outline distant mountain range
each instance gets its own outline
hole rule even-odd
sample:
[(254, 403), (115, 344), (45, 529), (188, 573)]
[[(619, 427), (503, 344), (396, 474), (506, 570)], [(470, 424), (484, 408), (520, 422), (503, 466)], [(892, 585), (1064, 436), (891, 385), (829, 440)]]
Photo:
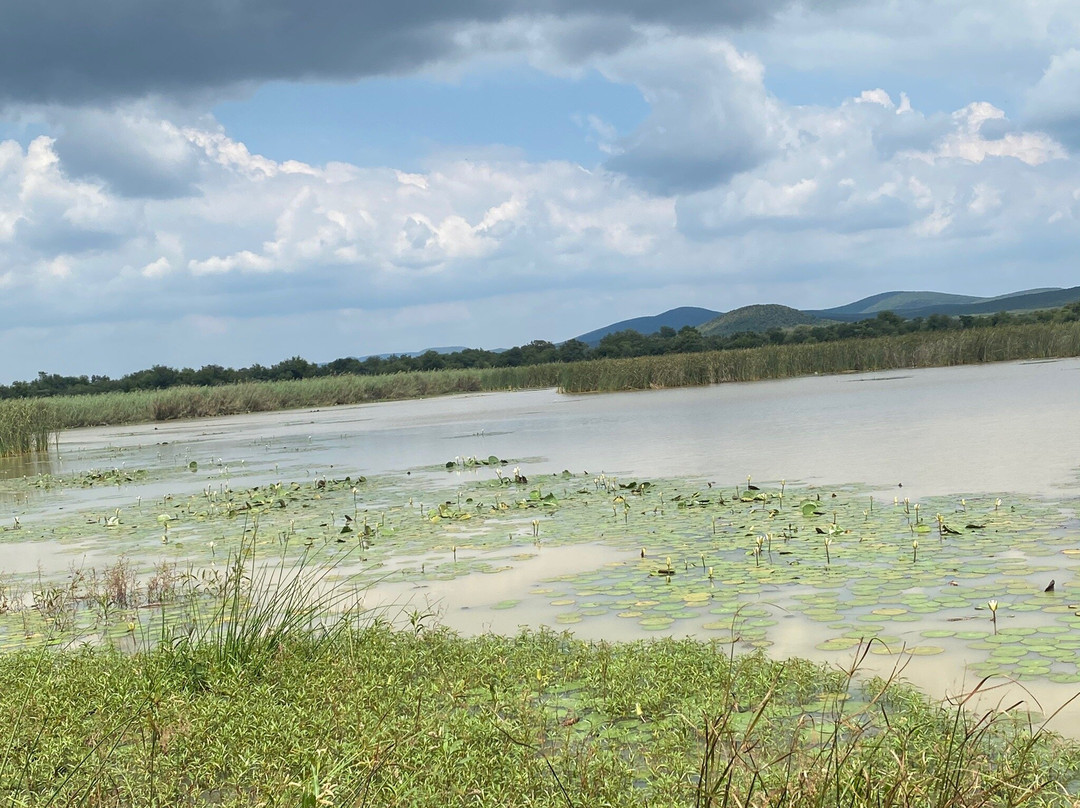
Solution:
[(805, 313), (819, 318), (837, 321), (854, 321), (871, 317), (882, 311), (891, 311), (904, 318), (925, 317), (932, 314), (961, 315), (991, 314), (1002, 311), (1017, 312), (1059, 307), (1080, 300), (1080, 286), (1065, 289), (1057, 288), (1048, 289), (1044, 288), (1025, 290), (995, 297), (979, 297), (930, 292), (889, 292), (869, 297), (847, 305), (824, 310), (810, 310)]
[[(466, 346), (444, 346), (442, 347), (433, 347), (418, 351), (404, 352), (396, 352), (365, 355), (357, 357), (360, 361), (373, 357), (380, 359), (388, 359), (394, 357), (404, 357), (417, 358), (431, 351), (440, 354), (449, 354), (469, 350)], [(501, 351), (506, 349), (499, 349), (495, 352)]]
[(772, 328), (789, 328), (799, 325), (825, 324), (831, 322), (851, 322), (875, 317), (879, 312), (890, 311), (906, 319), (941, 314), (950, 316), (991, 314), (1004, 311), (1020, 312), (1059, 307), (1080, 300), (1080, 286), (1068, 288), (1042, 288), (1025, 290), (994, 297), (981, 297), (925, 291), (895, 291), (878, 294), (845, 305), (823, 310), (800, 310), (777, 304), (760, 304), (742, 307), (725, 313), (697, 307), (681, 307), (655, 315), (624, 320), (580, 335), (576, 338), (594, 347), (608, 334), (626, 330), (634, 330), (646, 335), (655, 333), (665, 326), (678, 330), (686, 326), (698, 328), (703, 334), (724, 336), (747, 331), (766, 331)]

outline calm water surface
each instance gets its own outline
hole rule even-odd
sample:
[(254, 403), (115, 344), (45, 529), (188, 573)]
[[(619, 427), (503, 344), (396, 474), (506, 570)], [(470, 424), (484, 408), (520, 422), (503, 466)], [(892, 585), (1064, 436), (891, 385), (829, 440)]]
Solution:
[(1075, 492), (1080, 485), (1080, 359), (819, 377), (620, 394), (561, 395), (552, 390), (486, 394), (137, 426), (73, 430), (62, 434), (54, 473), (118, 465), (134, 468), (173, 468), (193, 460), (257, 480), (289, 479), (335, 469), (370, 474), (440, 465), (456, 456), (496, 456), (516, 459), (535, 473), (569, 470), (637, 476), (699, 476), (731, 484), (745, 478), (822, 484), (863, 483), (890, 493), (901, 484), (907, 497), (952, 493), (1009, 492), (1032, 494)]

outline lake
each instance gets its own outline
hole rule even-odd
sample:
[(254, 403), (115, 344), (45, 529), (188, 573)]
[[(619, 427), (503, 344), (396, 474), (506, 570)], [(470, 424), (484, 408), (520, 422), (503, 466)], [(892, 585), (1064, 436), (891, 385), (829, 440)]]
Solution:
[[(507, 458), (534, 482), (569, 471), (559, 495), (565, 515), (597, 480), (670, 480), (671, 491), (745, 489), (748, 481), (774, 493), (782, 479), (795, 497), (839, 487), (849, 523), (872, 499), (885, 508), (929, 500), (959, 526), (967, 519), (967, 499), (996, 515), (995, 498), (1030, 500), (1013, 520), (1065, 543), (1076, 524), (1075, 502), (1080, 485), (1080, 359), (815, 377), (673, 390), (569, 396), (550, 390), (489, 394), (64, 432), (54, 457), (0, 461), (0, 501), (21, 529), (4, 531), (0, 567), (13, 580), (62, 576), (72, 565), (101, 566), (122, 551), (147, 575), (154, 558), (200, 566), (220, 560), (198, 519), (178, 519), (163, 537), (144, 503), (169, 503), (284, 481), (308, 485), (349, 475), (394, 480), (376, 493), (357, 493), (371, 509), (394, 514), (428, 494), (483, 496), (495, 479), (493, 467), (444, 467), (459, 458)], [(661, 634), (737, 637), (715, 598), (725, 589), (704, 576), (706, 559), (696, 566), (704, 595), (686, 589), (668, 617), (647, 610), (666, 606), (665, 596), (628, 595), (652, 606), (634, 619), (635, 607), (604, 600), (606, 587), (657, 586), (631, 539), (592, 535), (595, 526), (547, 545), (527, 538), (530, 530), (554, 531), (559, 515), (540, 512), (531, 529), (533, 512), (498, 523), (509, 539), (496, 549), (481, 527), (446, 526), (455, 543), (411, 544), (395, 556), (371, 554), (388, 574), (366, 594), (368, 604), (437, 612), (439, 620), (459, 630), (513, 632), (521, 625), (550, 625), (599, 639), (624, 639)], [(1017, 608), (999, 616), (1003, 628), (1021, 630), (1004, 659), (1052, 707), (1077, 691), (1063, 673), (1070, 657), (1071, 609), (1074, 563), (1055, 549), (1042, 559), (1033, 545), (1014, 559), (1000, 546), (1001, 564), (980, 584)], [(954, 642), (952, 620), (988, 635), (983, 590), (949, 608), (931, 608), (952, 581), (896, 589), (897, 608), (884, 608), (885, 632), (900, 644), (945, 651), (923, 657), (882, 654), (881, 667), (907, 661), (906, 676), (937, 696), (978, 680), (967, 668), (995, 652)], [(824, 578), (810, 583), (729, 588), (726, 595), (764, 614), (749, 634), (771, 653), (840, 661), (851, 652), (820, 650), (838, 641), (836, 625), (808, 619), (792, 603), (817, 604)], [(824, 610), (841, 610), (848, 621), (865, 618), (877, 603), (836, 603)], [(1039, 646), (1028, 638), (1052, 619), (1057, 639)], [(27, 485), (22, 475), (44, 473), (65, 482), (53, 486)], [(690, 576), (697, 551), (673, 543), (685, 571)], [(1040, 602), (1043, 582), (1054, 576), (1057, 600)], [(341, 505), (322, 525), (326, 542), (342, 516)], [(733, 509), (726, 530), (741, 530), (746, 519)], [(123, 524), (110, 533), (103, 526), (112, 511)], [(745, 563), (745, 551), (710, 563)], [(997, 632), (972, 642), (997, 648)], [(574, 579), (591, 570), (604, 571), (590, 583)], [(217, 546), (227, 546), (230, 531), (221, 529)], [(86, 475), (104, 470), (111, 475), (94, 482)], [(931, 552), (931, 538), (921, 533), (924, 554)], [(926, 636), (939, 637), (943, 648), (927, 645)]]

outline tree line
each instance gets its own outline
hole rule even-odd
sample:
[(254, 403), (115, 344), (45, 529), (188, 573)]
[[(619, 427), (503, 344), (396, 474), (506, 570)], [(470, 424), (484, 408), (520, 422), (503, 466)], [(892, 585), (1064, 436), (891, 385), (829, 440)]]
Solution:
[(604, 358), (618, 358), (758, 347), (764, 345), (816, 343), (955, 329), (963, 330), (1029, 323), (1075, 322), (1080, 319), (1080, 301), (1060, 308), (1026, 313), (1000, 313), (984, 316), (961, 315), (954, 317), (941, 314), (906, 319), (888, 310), (858, 322), (802, 325), (787, 329), (774, 328), (761, 332), (746, 331), (724, 336), (706, 336), (689, 325), (677, 331), (668, 326), (649, 336), (630, 329), (606, 335), (594, 348), (575, 338), (558, 345), (540, 339), (502, 351), (470, 349), (447, 353), (430, 350), (417, 356), (397, 355), (359, 359), (346, 356), (321, 365), (295, 356), (270, 366), (255, 364), (238, 370), (217, 365), (178, 369), (157, 365), (116, 378), (102, 375), (65, 376), (40, 372), (36, 379), (0, 386), (0, 399), (42, 397), (163, 389), (178, 386), (214, 386), (256, 381), (271, 381), (342, 375), (376, 375), (435, 370), (504, 367), (573, 362)]

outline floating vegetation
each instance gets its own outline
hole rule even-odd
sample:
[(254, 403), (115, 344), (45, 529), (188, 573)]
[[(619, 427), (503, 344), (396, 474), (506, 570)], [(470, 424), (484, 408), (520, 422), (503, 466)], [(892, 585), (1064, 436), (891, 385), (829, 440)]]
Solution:
[[(72, 789), (96, 788), (93, 771), (110, 771), (113, 804), (255, 800), (310, 804), (358, 795), (351, 804), (430, 803), (477, 788), (507, 801), (540, 804), (718, 804), (725, 787), (782, 793), (792, 764), (809, 773), (792, 805), (833, 803), (838, 777), (848, 805), (874, 804), (886, 780), (910, 796), (940, 793), (942, 805), (1010, 797), (1070, 804), (1066, 773), (1076, 770), (1076, 752), (1040, 734), (1023, 734), (1009, 715), (987, 718), (965, 713), (966, 697), (935, 707), (903, 687), (853, 679), (863, 659), (899, 664), (960, 651), (979, 673), (1074, 685), (1080, 640), (1080, 596), (1069, 597), (1076, 580), (1075, 503), (987, 496), (870, 503), (859, 486), (719, 485), (685, 479), (621, 480), (607, 475), (506, 473), (502, 461), (480, 465), (478, 474), (343, 475), (236, 488), (221, 480), (194, 493), (145, 496), (124, 507), (76, 508), (58, 515), (27, 514), (0, 530), (0, 564), (46, 544), (53, 568), (0, 576), (0, 648), (22, 651), (0, 656), (0, 710), (28, 694), (26, 670), (46, 666), (26, 717), (8, 728), (14, 751), (26, 748), (24, 734), (48, 740), (34, 755), (0, 759), (5, 797), (37, 791), (67, 764)], [(548, 630), (464, 638), (431, 627), (435, 612), (406, 606), (358, 616), (359, 592), (424, 593), (438, 584), (476, 597), (469, 614), (605, 636), (611, 629), (659, 641), (627, 644), (590, 643)], [(767, 647), (793, 634), (805, 639), (805, 650), (848, 665), (846, 672), (734, 653)], [(332, 749), (320, 744), (339, 715), (359, 716)], [(88, 649), (55, 662), (32, 649), (88, 644)], [(128, 484), (119, 474), (92, 472), (86, 486)], [(61, 501), (82, 477), (70, 474), (46, 493)], [(282, 758), (279, 738), (289, 736), (304, 755)], [(240, 758), (259, 762), (267, 777), (236, 768)], [(138, 653), (133, 657), (94, 650), (101, 643)], [(59, 727), (45, 720), (58, 715), (82, 716)], [(662, 639), (669, 634), (694, 634), (696, 643)], [(858, 797), (872, 768), (873, 793)], [(920, 749), (893, 755), (917, 737)], [(97, 749), (93, 767), (78, 765)]]
[(74, 475), (62, 476), (47, 474), (42, 474), (26, 479), (26, 484), (31, 487), (47, 490), (69, 487), (90, 488), (97, 486), (119, 486), (146, 482), (150, 477), (149, 472), (143, 469), (130, 470), (114, 468), (106, 470), (93, 470)]
[[(498, 591), (473, 614), (511, 610), (524, 622), (572, 625), (601, 634), (606, 620), (644, 632), (719, 633), (748, 648), (774, 644), (780, 626), (798, 625), (806, 650), (843, 651), (860, 638), (892, 633), (909, 654), (962, 650), (977, 673), (1062, 678), (1075, 672), (1073, 630), (1080, 627), (1080, 604), (1069, 597), (1080, 561), (1069, 526), (1076, 518), (1076, 504), (991, 495), (873, 503), (858, 485), (816, 490), (787, 483), (723, 486), (683, 479), (641, 480), (579, 474), (530, 475), (491, 456), (476, 465), (484, 471), (446, 483), (438, 476), (332, 477), (235, 489), (222, 482), (194, 494), (138, 500), (135, 505), (0, 526), (8, 542), (51, 542), (77, 566), (100, 569), (122, 553), (144, 581), (162, 561), (196, 572), (222, 565), (238, 542), (257, 534), (256, 552), (343, 560), (333, 579), (394, 588), (400, 596), (423, 595), (431, 585), (482, 573), (496, 581), (506, 569), (541, 569), (522, 590)], [(141, 473), (112, 471), (66, 478), (65, 485), (117, 485)], [(20, 620), (0, 614), (0, 642), (17, 642), (23, 630)], [(73, 635), (97, 625), (99, 617), (78, 610), (65, 624)], [(33, 575), (10, 577), (10, 581), (30, 592)], [(74, 601), (86, 605), (94, 600), (76, 593)], [(489, 586), (477, 581), (475, 595)]]
[(476, 468), (484, 466), (492, 466), (494, 467), (507, 465), (510, 461), (501, 459), (493, 455), (486, 458), (479, 458), (474, 456), (464, 457), (457, 457), (445, 463), (445, 468), (449, 470), (458, 469)]

